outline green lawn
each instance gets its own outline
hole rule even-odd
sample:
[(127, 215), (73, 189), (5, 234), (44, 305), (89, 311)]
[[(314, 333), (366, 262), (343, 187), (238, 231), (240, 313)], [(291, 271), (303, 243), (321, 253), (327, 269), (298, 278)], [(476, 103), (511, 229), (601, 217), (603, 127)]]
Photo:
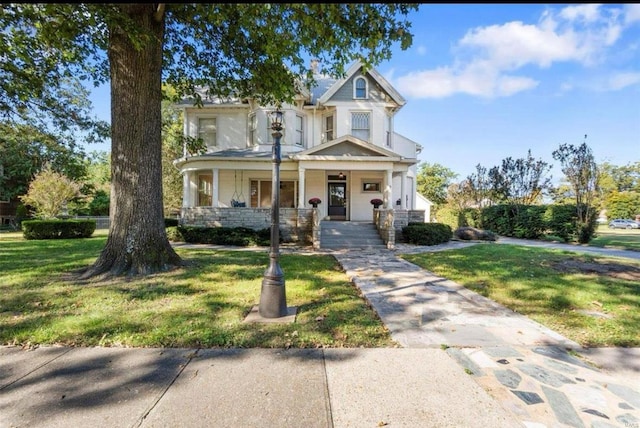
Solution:
[(402, 256), (407, 260), (443, 277), (450, 279), (542, 324), (583, 345), (592, 347), (625, 346), (640, 346), (640, 263), (621, 259), (598, 257), (563, 251), (519, 246), (487, 243), (456, 250)]
[(598, 247), (602, 247), (640, 251), (640, 229), (610, 229), (605, 224), (598, 227), (595, 238), (593, 238), (589, 245)]
[(80, 283), (70, 279), (70, 273), (93, 262), (105, 244), (106, 231), (98, 231), (94, 238), (78, 240), (25, 241), (20, 234), (0, 234), (0, 344), (9, 345), (60, 344), (74, 346), (194, 347), (395, 347), (388, 331), (349, 280), (333, 257), (325, 255), (282, 254), (280, 263), (285, 275), (287, 305), (299, 307), (296, 323), (286, 324), (244, 323), (244, 318), (259, 301), (262, 278), (268, 263), (268, 254), (263, 251), (220, 251), (208, 249), (177, 249), (179, 254), (190, 266), (170, 272), (142, 278)]

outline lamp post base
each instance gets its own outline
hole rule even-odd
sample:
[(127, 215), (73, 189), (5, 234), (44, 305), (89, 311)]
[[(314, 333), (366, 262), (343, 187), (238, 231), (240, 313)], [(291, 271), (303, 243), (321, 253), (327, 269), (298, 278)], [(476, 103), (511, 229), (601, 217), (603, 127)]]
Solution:
[(259, 312), (262, 317), (267, 318), (276, 318), (288, 316), (286, 301), (285, 283), (283, 271), (272, 256), (270, 265), (264, 275), (262, 283), (261, 293), (259, 307)]

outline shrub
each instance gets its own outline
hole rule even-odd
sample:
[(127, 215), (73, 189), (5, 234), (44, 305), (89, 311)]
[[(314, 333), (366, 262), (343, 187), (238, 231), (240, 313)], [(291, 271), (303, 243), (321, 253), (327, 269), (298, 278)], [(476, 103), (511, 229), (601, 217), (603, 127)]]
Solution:
[(166, 228), (166, 232), (168, 240), (172, 242), (185, 242), (184, 238), (180, 232), (177, 226), (170, 226)]
[(497, 241), (497, 235), (491, 231), (479, 229), (471, 227), (462, 227), (455, 230), (454, 235), (457, 238), (463, 240), (474, 240)]
[(174, 227), (179, 225), (179, 220), (175, 218), (164, 218), (164, 221), (165, 227)]
[(95, 216), (105, 216), (109, 215), (110, 205), (110, 196), (105, 191), (101, 190), (97, 190), (94, 195), (88, 207), (90, 215)]
[(417, 245), (435, 245), (445, 243), (450, 241), (452, 237), (452, 230), (450, 226), (442, 223), (411, 223), (403, 228), (402, 232), (405, 242)]
[(167, 235), (173, 237), (177, 241), (183, 241), (189, 243), (195, 243), (219, 245), (246, 246), (268, 246), (270, 243), (270, 228), (259, 230), (255, 230), (244, 227), (236, 227), (232, 228), (226, 227), (208, 227), (186, 226), (176, 226), (174, 232), (173, 227), (167, 229)]
[(53, 170), (50, 165), (46, 165), (34, 178), (29, 185), (28, 194), (19, 197), (24, 204), (32, 206), (35, 210), (38, 217), (47, 218), (52, 218), (58, 216), (62, 212), (69, 201), (80, 195), (80, 184)]
[(53, 220), (26, 220), (22, 222), (23, 235), (25, 239), (31, 240), (46, 239), (61, 239), (88, 238), (92, 235), (96, 228), (96, 221), (89, 219), (79, 219), (59, 220), (55, 219)]

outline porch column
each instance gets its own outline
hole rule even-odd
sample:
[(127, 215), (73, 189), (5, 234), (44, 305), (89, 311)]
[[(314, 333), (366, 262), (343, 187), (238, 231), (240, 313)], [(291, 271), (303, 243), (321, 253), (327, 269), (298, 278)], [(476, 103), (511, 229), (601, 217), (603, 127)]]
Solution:
[(305, 168), (299, 168), (298, 171), (299, 175), (298, 184), (298, 193), (297, 208), (304, 208), (306, 203), (305, 190), (305, 175), (306, 171)]
[(219, 169), (215, 167), (212, 171), (212, 206), (215, 207), (219, 207)]
[(407, 209), (407, 201), (406, 190), (407, 172), (401, 172), (401, 197), (400, 195), (401, 203), (400, 208), (404, 210), (405, 209)]
[(183, 173), (183, 200), (182, 207), (187, 208), (193, 206), (191, 198), (191, 172), (187, 171)]
[(391, 209), (393, 208), (392, 193), (392, 175), (393, 171), (392, 169), (388, 169), (387, 171), (386, 169), (386, 184), (384, 192), (384, 207), (387, 209)]

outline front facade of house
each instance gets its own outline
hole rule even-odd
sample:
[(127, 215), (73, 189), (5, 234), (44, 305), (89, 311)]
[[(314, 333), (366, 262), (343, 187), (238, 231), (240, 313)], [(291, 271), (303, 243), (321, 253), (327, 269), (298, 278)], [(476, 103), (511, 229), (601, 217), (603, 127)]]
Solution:
[[(357, 64), (350, 68), (344, 79), (336, 80), (316, 76), (318, 86), (300, 95), (295, 104), (281, 107), (284, 117), (284, 128), (281, 140), (280, 187), (280, 214), (303, 217), (312, 210), (309, 199), (316, 198), (321, 200), (315, 211), (321, 220), (372, 221), (372, 199), (381, 199), (384, 203), (381, 209), (402, 211), (415, 210), (417, 203), (415, 183), (417, 156), (421, 149), (420, 145), (394, 132), (394, 116), (406, 102), (381, 75), (372, 69), (365, 71)], [(182, 217), (184, 223), (226, 225), (204, 221), (208, 215), (218, 215), (226, 208), (251, 208), (250, 212), (266, 214), (271, 207), (272, 163), (273, 141), (270, 114), (274, 109), (256, 105), (250, 100), (215, 100), (199, 108), (187, 103), (183, 105), (185, 135), (202, 139), (207, 145), (207, 153), (191, 156), (185, 151), (185, 156), (174, 163), (184, 176), (184, 187)], [(235, 218), (241, 211), (233, 210)], [(248, 213), (245, 221), (252, 222)]]

